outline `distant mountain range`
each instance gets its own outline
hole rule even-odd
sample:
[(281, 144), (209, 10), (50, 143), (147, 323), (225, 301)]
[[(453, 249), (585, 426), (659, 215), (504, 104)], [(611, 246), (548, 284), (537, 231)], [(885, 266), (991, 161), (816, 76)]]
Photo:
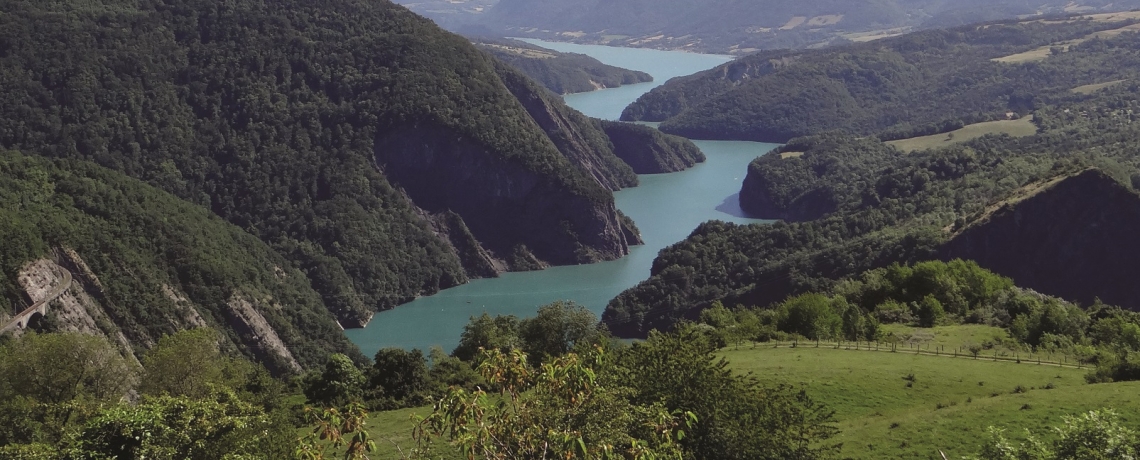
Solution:
[(775, 50), (756, 53), (693, 75), (673, 79), (643, 95), (623, 111), (622, 120), (661, 122), (660, 130), (692, 138), (784, 142), (793, 138), (837, 129), (887, 140), (949, 132), (971, 123), (1019, 117), (1043, 105), (1080, 96), (1076, 87), (1137, 78), (1137, 56), (1122, 52), (1104, 52), (1105, 39), (1130, 35), (1140, 28), (1140, 12), (1087, 15), (1056, 21), (1016, 20), (917, 32), (867, 43), (859, 43), (814, 50)]
[(429, 0), (400, 0), (411, 9), (435, 20), (445, 27), (462, 32), (551, 39), (587, 43), (742, 54), (762, 49), (814, 47), (827, 44), (868, 40), (919, 29), (950, 26), (1015, 17), (1125, 10), (1140, 7), (1140, 1), (1082, 0), (808, 0), (792, 2), (781, 0), (740, 1), (736, 0), (498, 0), (445, 1)]

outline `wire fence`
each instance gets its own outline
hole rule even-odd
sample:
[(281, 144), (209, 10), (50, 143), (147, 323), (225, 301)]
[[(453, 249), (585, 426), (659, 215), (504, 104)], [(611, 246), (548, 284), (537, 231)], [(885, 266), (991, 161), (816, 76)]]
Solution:
[[(1078, 369), (1091, 368), (1090, 364), (1065, 354), (1041, 353), (1022, 353), (1015, 351), (994, 349), (986, 350), (972, 350), (965, 346), (957, 347), (950, 347), (943, 345), (902, 342), (850, 341), (771, 341), (769, 342), (750, 342), (753, 348), (827, 348), (841, 350), (882, 352), (891, 353), (906, 353), (921, 355), (979, 360), (1009, 362), (1023, 364), (1045, 365)], [(745, 342), (734, 346), (738, 349), (742, 346), (748, 346)]]

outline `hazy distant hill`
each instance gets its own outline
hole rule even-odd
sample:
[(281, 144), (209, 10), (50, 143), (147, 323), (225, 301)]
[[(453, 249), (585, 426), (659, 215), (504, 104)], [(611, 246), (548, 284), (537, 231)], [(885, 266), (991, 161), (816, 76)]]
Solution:
[(1121, 10), (1140, 7), (1140, 1), (1085, 0), (1074, 2), (1059, 0), (810, 0), (792, 2), (781, 0), (738, 1), (734, 0), (516, 0), (449, 2), (400, 0), (412, 9), (456, 30), (626, 46), (686, 49), (719, 52), (746, 52), (757, 49), (794, 48), (853, 40), (857, 41), (919, 28), (941, 27), (1029, 15), (1089, 12), (1106, 9)]
[(646, 73), (603, 64), (598, 60), (583, 54), (559, 52), (517, 40), (480, 37), (473, 37), (472, 41), (479, 48), (490, 53), (498, 59), (517, 69), (555, 93), (562, 94), (586, 92), (599, 89), (652, 81), (652, 76)]
[(1008, 21), (916, 32), (869, 43), (852, 44), (819, 50), (774, 50), (753, 54), (704, 72), (672, 80), (642, 96), (623, 111), (622, 120), (661, 121), (660, 130), (692, 138), (785, 142), (792, 138), (835, 130), (877, 136), (885, 140), (948, 132), (976, 122), (1004, 119), (1027, 114), (1041, 105), (1079, 96), (1074, 88), (1136, 77), (1140, 57), (1128, 51), (1135, 39), (1140, 13), (1089, 15), (1057, 21)]

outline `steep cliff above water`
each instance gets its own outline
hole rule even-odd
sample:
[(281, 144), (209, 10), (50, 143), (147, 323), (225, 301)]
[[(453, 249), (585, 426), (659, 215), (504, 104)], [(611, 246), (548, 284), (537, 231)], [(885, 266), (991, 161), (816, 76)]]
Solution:
[(988, 209), (982, 216), (956, 233), (940, 252), (945, 259), (959, 258), (975, 260), (979, 265), (1010, 278), (1021, 286), (1088, 305), (1097, 298), (1106, 303), (1140, 311), (1140, 284), (1135, 282), (1140, 273), (1140, 245), (1135, 241), (1140, 228), (1140, 196), (1099, 170), (1087, 170), (1080, 173), (1029, 186), (1013, 197)]
[(591, 177), (601, 186), (611, 190), (617, 190), (638, 185), (638, 181), (634, 170), (614, 154), (612, 144), (596, 121), (569, 107), (557, 96), (543, 89), (520, 71), (500, 61), (495, 68), (508, 89), (519, 101), (533, 120), (567, 159), (582, 172)]
[[(500, 158), (473, 139), (461, 136), (432, 122), (425, 121), (394, 128), (389, 135), (378, 138), (375, 148), (377, 162), (388, 177), (403, 188), (418, 206), (432, 212), (452, 211), (461, 216), (474, 235), (489, 249), (499, 254), (507, 254), (520, 245), (540, 261), (553, 264), (574, 264), (616, 259), (629, 251), (611, 196), (600, 195), (588, 196), (576, 195), (553, 180), (507, 158)], [(566, 159), (559, 156), (558, 168), (574, 169)], [(551, 144), (548, 149), (557, 153)]]

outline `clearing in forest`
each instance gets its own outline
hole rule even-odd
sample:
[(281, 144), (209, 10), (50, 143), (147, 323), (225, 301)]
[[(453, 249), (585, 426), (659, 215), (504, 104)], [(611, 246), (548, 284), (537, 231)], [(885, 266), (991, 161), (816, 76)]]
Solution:
[(989, 134), (1006, 134), (1016, 137), (1023, 137), (1036, 134), (1038, 128), (1033, 123), (1032, 115), (1014, 120), (1002, 120), (978, 123), (965, 126), (957, 130), (946, 133), (896, 140), (885, 142), (909, 153), (916, 151), (941, 147), (968, 141)]
[(844, 38), (856, 42), (868, 42), (876, 40), (898, 36), (905, 34), (912, 31), (913, 27), (901, 27), (903, 28), (884, 29), (865, 32), (846, 33), (839, 35)]
[(1084, 85), (1073, 88), (1070, 91), (1074, 93), (1086, 95), (1091, 94), (1095, 92), (1127, 81), (1123, 79), (1108, 82)]
[(814, 17), (807, 21), (806, 25), (812, 27), (816, 27), (833, 25), (837, 24), (842, 21), (844, 15), (838, 14), (840, 15), (823, 15)]
[(803, 24), (807, 21), (807, 17), (803, 16), (793, 16), (789, 21), (779, 28), (781, 30), (791, 30)]
[[(1068, 52), (1070, 47), (1095, 38), (1110, 38), (1126, 32), (1140, 32), (1140, 24), (1132, 24), (1118, 28), (1096, 32), (1082, 38), (1055, 43), (1024, 52), (992, 59), (992, 61), (1010, 64), (1014, 64), (1037, 61), (1045, 59), (1052, 55), (1054, 47), (1064, 52)], [(1095, 15), (1104, 17), (1093, 21), (1102, 22), (1110, 22), (1134, 19), (1133, 17), (1121, 14)], [(1140, 12), (1128, 12), (1132, 13), (1140, 13)]]

